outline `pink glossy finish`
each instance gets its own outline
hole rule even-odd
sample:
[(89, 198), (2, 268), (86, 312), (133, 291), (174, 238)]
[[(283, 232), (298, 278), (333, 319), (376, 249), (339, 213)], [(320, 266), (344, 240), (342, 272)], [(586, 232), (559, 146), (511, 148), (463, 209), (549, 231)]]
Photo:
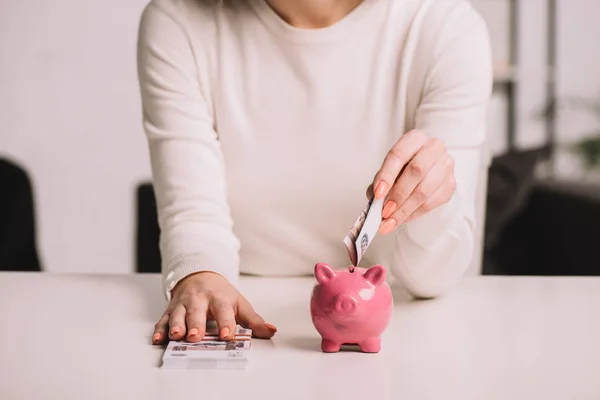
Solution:
[(393, 297), (389, 286), (386, 281), (386, 269), (379, 264), (367, 269), (351, 266), (344, 270), (334, 270), (330, 265), (323, 263), (317, 263), (314, 271), (317, 283), (313, 289), (310, 304), (311, 315), (314, 326), (322, 338), (321, 349), (325, 352), (338, 352), (343, 344), (349, 344), (358, 345), (363, 352), (375, 353), (380, 351), (380, 338), (391, 318), (393, 310)]

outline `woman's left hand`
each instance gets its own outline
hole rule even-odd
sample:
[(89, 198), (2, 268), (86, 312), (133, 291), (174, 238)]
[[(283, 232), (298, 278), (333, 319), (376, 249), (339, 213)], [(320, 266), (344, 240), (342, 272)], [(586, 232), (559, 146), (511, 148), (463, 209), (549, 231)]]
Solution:
[(392, 231), (401, 224), (411, 221), (425, 214), (450, 200), (456, 190), (456, 183), (454, 175), (454, 158), (448, 154), (443, 140), (428, 138), (422, 131), (412, 130), (401, 137), (387, 154), (368, 191), (368, 196), (374, 195), (377, 199), (386, 198), (382, 214), (383, 220), (380, 227), (380, 233), (386, 234)]

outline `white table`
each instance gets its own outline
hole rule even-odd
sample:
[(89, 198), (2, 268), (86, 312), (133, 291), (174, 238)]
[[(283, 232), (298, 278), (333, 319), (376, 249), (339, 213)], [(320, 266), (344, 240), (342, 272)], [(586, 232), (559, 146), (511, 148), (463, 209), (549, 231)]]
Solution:
[(324, 354), (319, 351), (319, 338), (310, 321), (308, 303), (312, 279), (243, 279), (242, 288), (258, 311), (280, 330), (270, 341), (254, 339), (247, 371), (212, 371), (166, 370), (158, 367), (163, 348), (150, 345), (152, 327), (165, 305), (157, 275), (105, 276), (0, 273), (0, 400), (23, 399), (225, 399), (433, 399), (600, 399), (600, 278), (467, 277), (452, 294), (431, 301), (412, 301), (400, 292), (395, 292), (397, 305), (393, 320), (382, 339), (382, 352), (378, 354), (351, 352)]

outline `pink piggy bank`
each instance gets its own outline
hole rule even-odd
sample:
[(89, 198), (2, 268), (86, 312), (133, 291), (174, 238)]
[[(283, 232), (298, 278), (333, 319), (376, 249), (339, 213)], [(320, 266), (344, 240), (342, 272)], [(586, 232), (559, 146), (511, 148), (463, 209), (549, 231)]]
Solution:
[(334, 270), (330, 265), (323, 263), (317, 263), (314, 272), (317, 282), (313, 289), (310, 304), (311, 315), (314, 326), (322, 338), (321, 348), (323, 352), (338, 352), (343, 344), (357, 344), (362, 352), (375, 353), (380, 351), (380, 337), (386, 328), (391, 318), (393, 310), (393, 297), (389, 286), (386, 281), (386, 269), (379, 264), (367, 269), (351, 266), (344, 270)]

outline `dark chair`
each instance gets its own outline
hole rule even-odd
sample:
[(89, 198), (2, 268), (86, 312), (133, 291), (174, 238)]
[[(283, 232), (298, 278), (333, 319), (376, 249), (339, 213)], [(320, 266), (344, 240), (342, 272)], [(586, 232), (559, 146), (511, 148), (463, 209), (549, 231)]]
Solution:
[(534, 171), (538, 163), (548, 155), (545, 148), (511, 152), (495, 157), (489, 170), (484, 255), (482, 274), (487, 275), (538, 275), (589, 276), (600, 275), (600, 264), (597, 247), (600, 236), (600, 185), (571, 182), (562, 182), (536, 179)]
[(520, 212), (527, 206), (534, 184), (536, 167), (545, 154), (543, 148), (508, 152), (494, 157), (488, 172), (487, 198), (484, 235), (484, 264), (483, 273), (493, 273), (495, 268), (493, 264), (495, 259), (495, 253), (501, 246), (500, 242), (505, 238), (507, 228)]
[(161, 273), (161, 257), (159, 247), (160, 228), (158, 224), (157, 215), (156, 203), (152, 183), (144, 182), (139, 185), (137, 189), (137, 222), (136, 245), (136, 271), (140, 273)]
[(28, 175), (24, 168), (12, 161), (0, 158), (0, 271), (41, 271), (41, 265), (37, 249), (36, 238), (35, 213), (32, 186)]
[(587, 185), (582, 183), (568, 182), (536, 181), (532, 188), (529, 199), (523, 208), (506, 227), (489, 257), (494, 259), (493, 268), (487, 271), (492, 274), (515, 275), (596, 276), (600, 276), (600, 258), (598, 248), (600, 233), (600, 185)]

